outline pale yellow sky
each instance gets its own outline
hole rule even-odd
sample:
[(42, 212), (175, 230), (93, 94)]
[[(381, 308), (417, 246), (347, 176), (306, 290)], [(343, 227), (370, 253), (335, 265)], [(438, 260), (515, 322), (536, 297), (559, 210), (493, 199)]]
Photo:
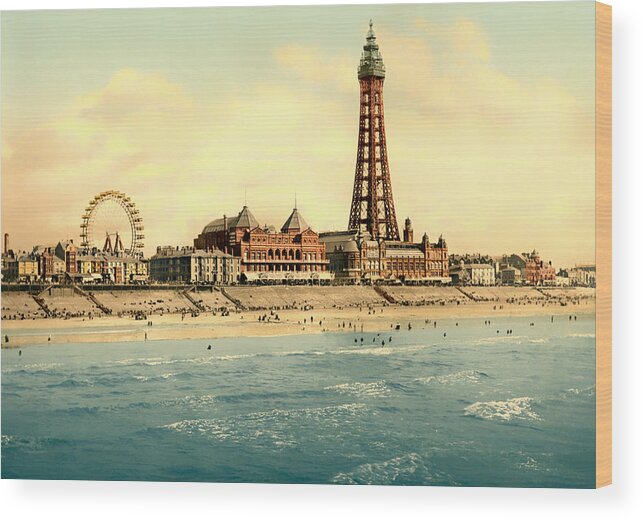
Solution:
[(496, 254), (536, 249), (558, 266), (594, 261), (594, 3), (584, 2), (245, 8), (2, 12), (2, 226), (17, 249), (79, 235), (82, 210), (95, 193), (108, 189), (123, 190), (135, 200), (146, 223), (146, 252), (161, 244), (189, 244), (209, 220), (238, 212), (245, 199), (259, 221), (280, 226), (291, 211), (296, 193), (299, 209), (317, 232), (347, 227), (356, 152), (359, 88), (355, 72), (371, 17), (387, 69), (384, 100), (390, 168), (398, 220), (411, 216), (418, 237), (426, 230), (433, 241), (442, 232), (452, 251)]

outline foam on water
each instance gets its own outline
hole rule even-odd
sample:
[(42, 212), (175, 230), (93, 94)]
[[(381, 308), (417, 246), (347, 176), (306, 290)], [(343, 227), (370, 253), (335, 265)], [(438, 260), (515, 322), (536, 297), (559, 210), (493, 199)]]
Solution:
[(476, 340), (473, 340), (469, 343), (476, 346), (493, 345), (504, 343), (516, 343), (528, 338), (525, 336), (511, 335), (506, 335), (499, 334), (499, 335), (490, 337), (480, 338)]
[(158, 404), (170, 407), (176, 406), (187, 407), (194, 410), (205, 409), (211, 409), (218, 399), (213, 395), (188, 395), (183, 397), (162, 401)]
[(573, 396), (587, 397), (591, 397), (595, 395), (596, 389), (595, 385), (593, 385), (583, 388), (572, 388), (565, 390), (565, 394)]
[(447, 474), (436, 470), (417, 453), (413, 452), (379, 462), (366, 463), (358, 466), (350, 472), (340, 472), (331, 479), (332, 484), (359, 484), (382, 485), (401, 484), (419, 482), (427, 484), (438, 483), (454, 484)]
[(297, 434), (302, 422), (318, 424), (318, 436), (322, 437), (321, 427), (330, 428), (336, 436), (339, 424), (345, 424), (348, 419), (361, 415), (366, 411), (366, 405), (358, 403), (347, 404), (313, 408), (287, 409), (277, 409), (220, 419), (188, 419), (165, 425), (160, 428), (191, 436), (200, 435), (214, 441), (228, 441), (247, 444), (270, 444), (276, 447), (294, 446), (301, 440)]
[(381, 397), (390, 394), (390, 389), (385, 380), (375, 381), (376, 382), (364, 383), (360, 382), (346, 383), (325, 387), (324, 390), (329, 390), (334, 391), (340, 394), (362, 397)]
[(514, 420), (531, 421), (539, 421), (540, 417), (532, 409), (532, 404), (535, 400), (531, 397), (517, 397), (504, 401), (476, 402), (466, 407), (464, 411), (465, 415), (475, 417), (486, 420), (497, 420), (505, 422)]
[(60, 363), (36, 363), (34, 364), (27, 364), (4, 368), (3, 366), (2, 372), (7, 373), (12, 373), (24, 371), (24, 372), (39, 373), (43, 372), (47, 373), (53, 369), (58, 368), (64, 365)]
[(481, 379), (489, 376), (486, 373), (475, 369), (470, 369), (447, 374), (430, 376), (418, 378), (414, 380), (424, 384), (451, 384), (464, 382), (465, 383), (471, 383), (475, 384), (480, 383)]
[(138, 381), (142, 382), (167, 380), (174, 379), (178, 372), (169, 372), (165, 373), (151, 376), (139, 375), (134, 375), (133, 378)]

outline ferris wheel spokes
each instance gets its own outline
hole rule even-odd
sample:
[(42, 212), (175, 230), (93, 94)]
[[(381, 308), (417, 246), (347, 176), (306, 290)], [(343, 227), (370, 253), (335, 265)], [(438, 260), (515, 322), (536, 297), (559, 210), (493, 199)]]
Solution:
[[(115, 232), (110, 233), (111, 229), (107, 230), (103, 251), (112, 254), (118, 254), (123, 253), (130, 256), (141, 257), (143, 253), (144, 227), (142, 218), (132, 199), (124, 193), (116, 190), (108, 190), (95, 195), (89, 202), (82, 217), (81, 228), (81, 247), (90, 250), (96, 249), (95, 232), (99, 230), (101, 220), (105, 221), (116, 228)], [(127, 240), (128, 248), (123, 244), (123, 232), (128, 232), (131, 239)], [(113, 243), (110, 235), (115, 235)], [(117, 229), (122, 226), (128, 229)]]

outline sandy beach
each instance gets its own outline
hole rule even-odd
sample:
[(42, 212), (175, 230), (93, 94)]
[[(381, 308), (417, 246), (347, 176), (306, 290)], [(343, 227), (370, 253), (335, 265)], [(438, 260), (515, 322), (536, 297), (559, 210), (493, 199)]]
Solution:
[(508, 316), (526, 317), (547, 315), (563, 317), (595, 312), (595, 299), (587, 298), (563, 306), (553, 300), (512, 303), (482, 302), (469, 302), (458, 304), (406, 306), (385, 304), (368, 307), (326, 308), (274, 310), (238, 311), (222, 317), (221, 313), (201, 313), (197, 316), (176, 314), (150, 315), (148, 321), (137, 320), (132, 317), (103, 316), (91, 320), (87, 318), (16, 320), (2, 320), (3, 348), (21, 348), (33, 345), (72, 343), (101, 343), (182, 339), (197, 339), (210, 340), (227, 337), (250, 337), (341, 332), (381, 332), (390, 330), (398, 325), (404, 328), (425, 326), (436, 321), (439, 328), (441, 321), (475, 317), (486, 320)]

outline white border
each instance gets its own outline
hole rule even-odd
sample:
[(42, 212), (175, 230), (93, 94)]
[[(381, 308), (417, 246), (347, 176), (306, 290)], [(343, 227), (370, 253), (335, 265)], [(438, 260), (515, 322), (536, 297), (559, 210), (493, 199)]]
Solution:
[[(643, 164), (641, 160), (643, 144), (642, 111), (643, 73), (643, 3), (639, 0), (610, 0), (613, 7), (614, 143), (613, 230), (614, 300), (613, 335), (614, 485), (598, 491), (504, 489), (500, 488), (428, 488), (200, 484), (11, 481), (0, 481), (0, 514), (7, 519), (44, 518), (48, 520), (82, 518), (102, 519), (129, 518), (179, 519), (256, 517), (263, 520), (289, 518), (324, 519), (401, 519), (413, 516), (456, 519), (465, 518), (480, 520), (518, 517), (522, 520), (549, 518), (583, 519), (639, 517), (643, 508), (642, 446), (643, 346), (640, 327), (643, 268), (643, 209)], [(68, 1), (0, 0), (0, 9), (182, 6), (359, 3), (386, 3), (377, 0), (344, 2), (314, 1), (212, 1), (110, 0)]]

